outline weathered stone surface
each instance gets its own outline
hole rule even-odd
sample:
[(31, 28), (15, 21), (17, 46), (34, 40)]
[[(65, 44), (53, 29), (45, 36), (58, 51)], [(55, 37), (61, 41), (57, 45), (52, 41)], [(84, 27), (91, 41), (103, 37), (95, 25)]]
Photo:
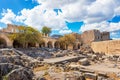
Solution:
[(37, 60), (42, 61), (43, 61), (45, 60), (41, 57), (37, 57)]
[[(82, 52), (81, 51), (63, 50), (51, 51), (41, 51), (36, 49), (34, 50), (30, 50), (30, 52), (33, 51), (32, 52), (28, 57), (29, 52), (29, 48), (26, 52), (25, 50), (26, 53), (24, 53), (15, 49), (4, 49), (0, 50), (0, 62), (3, 62), (0, 64), (4, 64), (9, 63), (6, 65), (2, 65), (0, 70), (2, 77), (1, 75), (0, 80), (2, 80), (2, 78), (6, 78), (9, 80), (32, 80), (33, 76), (31, 69), (33, 69), (34, 72), (36, 76), (35, 76), (33, 80), (44, 80), (47, 78), (44, 76), (44, 72), (46, 71), (51, 75), (49, 76), (53, 78), (49, 80), (86, 80), (85, 78), (94, 80), (96, 78), (94, 77), (99, 77), (98, 80), (110, 80), (110, 78), (103, 73), (99, 73), (100, 70), (103, 71), (102, 67), (106, 68), (105, 69), (105, 72), (109, 72), (109, 71), (113, 72), (112, 70), (115, 68), (111, 67), (114, 64), (116, 64), (116, 66), (114, 72), (119, 72), (118, 66), (119, 62), (117, 63), (115, 62), (118, 61), (119, 61), (119, 56), (116, 55), (112, 56), (108, 56), (102, 53), (92, 53), (91, 50), (84, 49), (86, 50)], [(49, 54), (52, 56), (47, 57), (43, 57), (47, 55)], [(68, 75), (66, 75), (62, 73), (66, 73)], [(11, 65), (8, 66), (8, 64), (9, 64)], [(43, 77), (39, 77), (39, 76), (41, 76)], [(35, 57), (34, 55), (35, 52)], [(55, 66), (53, 67), (50, 66)], [(88, 46), (87, 48), (89, 48)], [(45, 54), (43, 53), (45, 52)], [(27, 52), (27, 56), (26, 54)], [(41, 56), (42, 54), (42, 58)], [(37, 71), (37, 75), (36, 73)], [(48, 78), (46, 79), (48, 80)], [(59, 56), (56, 56), (57, 55)], [(102, 63), (104, 64), (101, 64)], [(45, 65), (47, 66), (44, 66)], [(101, 65), (103, 66), (100, 66)], [(18, 67), (15, 67), (16, 66)], [(74, 72), (75, 71), (77, 72)], [(14, 76), (16, 77), (13, 77)]]
[(120, 73), (116, 73), (116, 75), (119, 79), (120, 77)]
[(41, 78), (37, 78), (36, 80), (47, 80), (45, 78), (39, 77)]
[(96, 80), (97, 79), (97, 75), (92, 73), (84, 73), (85, 78), (88, 79)]
[[(96, 42), (92, 42), (91, 47), (92, 48), (94, 52), (97, 52), (101, 53), (102, 52), (108, 54), (120, 54), (120, 40), (112, 40), (108, 41)], [(99, 47), (98, 48), (98, 46), (99, 46)]]
[(9, 80), (32, 80), (33, 76), (33, 73), (31, 69), (29, 68), (32, 68), (38, 65), (39, 65), (40, 61), (31, 57), (28, 56), (22, 52), (15, 49), (10, 49), (6, 48), (4, 49), (0, 49), (0, 80), (6, 79)]
[(80, 72), (87, 73), (94, 73), (96, 71), (85, 69), (80, 69)]
[(79, 62), (81, 65), (85, 65), (85, 66), (90, 64), (87, 58), (83, 58), (85, 59), (80, 59)]
[(0, 80), (7, 80), (5, 79), (10, 80), (32, 80), (33, 74), (33, 73), (30, 69), (26, 68), (16, 65), (15, 65), (8, 63), (0, 63)]
[(23, 53), (22, 52), (15, 49), (9, 49), (5, 48), (7, 49), (0, 49), (1, 53), (0, 54), (1, 55), (0, 58), (0, 63), (11, 63), (17, 65), (29, 67), (36, 66), (35, 64), (40, 62), (38, 60), (28, 56)]
[(8, 76), (6, 76), (8, 80), (32, 80), (33, 76), (33, 75), (32, 71), (26, 68), (18, 68), (20, 69), (15, 69), (11, 71), (11, 72), (6, 75)]
[(14, 69), (17, 69), (21, 67), (19, 66), (18, 66), (8, 63), (0, 63), (0, 73), (1, 77), (4, 76)]
[(101, 76), (98, 76), (97, 80), (105, 80), (107, 79)]

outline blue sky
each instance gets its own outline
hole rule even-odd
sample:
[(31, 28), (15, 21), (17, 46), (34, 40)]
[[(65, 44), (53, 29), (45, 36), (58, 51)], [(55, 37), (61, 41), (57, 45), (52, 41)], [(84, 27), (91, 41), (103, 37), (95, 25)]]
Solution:
[(118, 0), (0, 0), (0, 29), (6, 27), (6, 24), (10, 23), (10, 24), (25, 25), (31, 26), (38, 29), (39, 30), (41, 30), (43, 26), (47, 26), (51, 28), (52, 28), (52, 34), (65, 34), (73, 32), (80, 33), (84, 32), (86, 30), (97, 29), (101, 31), (109, 31), (111, 34), (111, 38), (115, 39), (119, 39), (120, 37), (120, 1)]

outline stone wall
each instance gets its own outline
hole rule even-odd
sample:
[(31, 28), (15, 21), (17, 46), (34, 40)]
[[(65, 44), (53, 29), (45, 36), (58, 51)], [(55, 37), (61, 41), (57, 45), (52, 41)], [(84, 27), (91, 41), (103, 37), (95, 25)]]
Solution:
[(13, 46), (13, 42), (9, 39), (7, 35), (9, 34), (1, 33), (0, 34), (0, 39), (1, 37), (4, 41), (5, 40), (6, 47), (12, 47)]
[(95, 38), (94, 35), (94, 31), (90, 30), (91, 31), (86, 31), (81, 34), (81, 38), (84, 43), (89, 43), (95, 40), (93, 39)]
[(101, 41), (110, 40), (110, 33), (108, 32), (102, 32), (101, 35)]
[(91, 48), (92, 48), (94, 52), (102, 52), (108, 54), (120, 54), (120, 40), (111, 40), (107, 41), (93, 42), (91, 44)]
[(7, 24), (7, 28), (4, 28), (0, 31), (7, 32), (14, 33), (18, 32), (18, 27), (20, 26), (9, 24)]
[(83, 42), (88, 44), (94, 41), (101, 41), (110, 40), (110, 36), (109, 32), (101, 32), (98, 30), (89, 30), (87, 31), (86, 31), (81, 34), (81, 38)]
[[(97, 41), (101, 41), (110, 40), (110, 36), (109, 32), (101, 32), (98, 30), (89, 30), (87, 31), (86, 31), (81, 34), (75, 33), (70, 33), (73, 34), (75, 36), (76, 40), (75, 44), (74, 44), (72, 48), (70, 45), (69, 49), (78, 49), (78, 47), (81, 43), (84, 44), (82, 43), (89, 44), (90, 46), (91, 42)], [(43, 38), (44, 42), (40, 44), (36, 44), (37, 47), (45, 45), (44, 46), (44, 47), (53, 48), (55, 47), (55, 43), (58, 41), (57, 38), (53, 38), (48, 36), (48, 35), (43, 34)], [(20, 31), (18, 29), (20, 26), (9, 24), (7, 24), (7, 28), (5, 28), (1, 30), (0, 31), (2, 33), (17, 33)], [(6, 41), (7, 40), (9, 39), (6, 39), (4, 38), (6, 37), (1, 37), (0, 35), (0, 38), (2, 38), (6, 40), (5, 41), (7, 42), (7, 46), (12, 46), (12, 42), (11, 44), (12, 41), (9, 40), (9, 42)], [(76, 43), (79, 43), (79, 45), (77, 44), (76, 46)], [(60, 47), (60, 43), (59, 46), (56, 48)]]

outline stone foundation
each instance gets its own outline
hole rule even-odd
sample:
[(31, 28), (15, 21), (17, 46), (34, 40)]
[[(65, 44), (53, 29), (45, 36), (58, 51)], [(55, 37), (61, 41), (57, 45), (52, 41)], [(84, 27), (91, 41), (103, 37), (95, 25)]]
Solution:
[(91, 48), (92, 48), (94, 52), (104, 53), (109, 54), (120, 54), (120, 40), (111, 40), (107, 41), (93, 42), (91, 44)]

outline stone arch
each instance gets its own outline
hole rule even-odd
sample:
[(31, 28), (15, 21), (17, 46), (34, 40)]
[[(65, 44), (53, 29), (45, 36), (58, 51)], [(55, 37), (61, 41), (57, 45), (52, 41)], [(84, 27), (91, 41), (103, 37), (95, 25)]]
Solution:
[(80, 49), (81, 44), (79, 42), (78, 45), (78, 49)]
[(16, 40), (14, 40), (13, 43), (13, 47), (16, 48), (22, 48), (24, 46)]
[(52, 41), (48, 41), (47, 46), (49, 48), (53, 48)]
[(4, 48), (7, 47), (6, 41), (2, 38), (0, 38), (0, 48)]
[(74, 50), (78, 49), (77, 45), (78, 45), (76, 42), (74, 45), (73, 43), (73, 48)]
[(54, 44), (54, 48), (58, 48), (56, 49), (60, 48), (60, 44), (59, 41), (56, 41)]
[(75, 43), (73, 46), (74, 51), (76, 49), (80, 49), (81, 43)]
[(60, 43), (60, 49), (61, 49), (65, 50), (66, 48), (66, 44), (64, 43)]
[(40, 43), (39, 46), (41, 48), (45, 47), (45, 41), (44, 41)]
[(36, 47), (36, 43), (28, 43), (28, 48), (32, 47)]
[(5, 47), (12, 47), (12, 41), (8, 38), (7, 34), (3, 33), (1, 33), (0, 36), (1, 42), (3, 39), (4, 44), (5, 42)]

